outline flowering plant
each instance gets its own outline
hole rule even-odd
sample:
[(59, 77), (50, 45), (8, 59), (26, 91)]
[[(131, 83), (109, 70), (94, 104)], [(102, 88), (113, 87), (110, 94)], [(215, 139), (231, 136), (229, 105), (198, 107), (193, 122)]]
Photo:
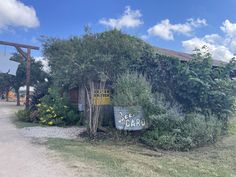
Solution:
[(44, 96), (40, 101), (42, 103), (37, 104), (38, 112), (39, 110), (39, 119), (41, 124), (53, 126), (54, 125), (66, 125), (75, 124), (79, 121), (79, 117), (75, 110), (72, 107), (68, 106), (68, 104), (65, 98), (60, 97), (59, 92), (56, 90), (50, 89), (49, 91), (49, 95)]

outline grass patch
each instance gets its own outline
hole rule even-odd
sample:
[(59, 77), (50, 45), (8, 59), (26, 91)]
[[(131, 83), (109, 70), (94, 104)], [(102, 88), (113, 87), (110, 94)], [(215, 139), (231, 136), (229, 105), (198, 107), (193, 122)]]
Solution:
[(17, 120), (14, 120), (12, 121), (17, 128), (33, 127), (37, 126), (41, 126), (41, 125), (37, 123), (25, 122)]
[(92, 144), (88, 142), (84, 141), (85, 142), (78, 141), (59, 139), (49, 139), (48, 142), (50, 149), (53, 149), (58, 151), (64, 155), (64, 156), (68, 156), (74, 160), (79, 160), (89, 165), (89, 166), (93, 166), (97, 168), (105, 174), (105, 175), (110, 176), (118, 177), (123, 176), (129, 176), (129, 174), (133, 172), (121, 165), (126, 162), (123, 159), (112, 156), (104, 151), (104, 152), (100, 151), (96, 148), (98, 144)]
[(11, 120), (14, 125), (18, 128), (33, 127), (38, 126), (42, 126), (38, 123), (26, 122), (18, 120), (17, 115), (16, 117), (16, 112), (25, 108), (22, 106), (18, 106), (20, 107), (15, 107), (14, 112), (15, 110), (15, 113)]
[(236, 135), (236, 118), (233, 120), (232, 121), (230, 125), (229, 130), (230, 134)]
[(68, 161), (76, 167), (76, 163), (80, 162), (91, 168), (90, 169), (85, 176), (93, 176), (89, 172), (93, 171), (97, 171), (97, 175), (94, 176), (103, 176), (116, 177), (120, 176), (129, 177), (204, 177), (229, 177), (236, 176), (236, 136), (234, 135), (225, 138), (225, 140), (213, 146), (200, 148), (194, 151), (186, 152), (151, 151), (139, 145), (130, 145), (122, 143), (117, 143), (106, 141), (96, 142), (80, 141), (57, 139), (49, 139), (48, 144), (49, 148), (58, 151)]

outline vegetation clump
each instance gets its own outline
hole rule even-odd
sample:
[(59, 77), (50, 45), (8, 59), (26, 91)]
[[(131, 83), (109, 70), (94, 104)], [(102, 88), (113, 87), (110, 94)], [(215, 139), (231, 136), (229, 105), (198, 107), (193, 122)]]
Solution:
[(38, 102), (35, 106), (31, 105), (31, 109), (27, 110), (19, 110), (16, 115), (20, 121), (26, 122), (30, 122), (39, 123), (43, 125), (54, 126), (56, 125), (59, 126), (76, 125), (80, 120), (79, 114), (77, 113), (76, 109), (71, 106), (70, 105), (67, 100), (59, 95), (59, 90), (54, 88), (53, 89), (49, 88), (49, 90), (47, 94), (37, 101)]
[[(216, 66), (213, 63), (213, 59), (209, 53), (201, 53), (200, 50), (196, 50), (190, 61), (184, 62), (172, 57), (162, 55), (153, 47), (141, 40), (123, 33), (117, 30), (113, 30), (100, 33), (92, 34), (89, 30), (83, 37), (73, 37), (68, 40), (53, 39), (49, 38), (44, 41), (43, 50), (44, 55), (49, 61), (51, 68), (51, 76), (55, 86), (63, 90), (67, 91), (71, 88), (80, 87), (84, 88), (86, 93), (86, 100), (88, 104), (88, 110), (86, 116), (88, 131), (92, 138), (96, 136), (101, 116), (100, 117), (101, 106), (94, 104), (93, 100), (96, 89), (103, 89), (111, 83), (116, 83), (115, 87), (113, 101), (115, 105), (126, 106), (141, 105), (145, 112), (145, 117), (150, 123), (150, 128), (146, 130), (141, 138), (143, 142), (151, 146), (171, 150), (186, 150), (209, 143), (215, 142), (219, 136), (227, 132), (229, 125), (229, 120), (235, 110), (236, 82), (230, 78), (230, 72), (235, 69), (236, 63), (234, 59), (227, 64)], [(148, 83), (138, 74), (127, 73), (122, 76), (120, 75), (128, 71), (133, 71), (145, 75), (151, 83)], [(164, 103), (157, 102), (159, 98), (152, 95), (161, 94), (165, 98)]]
[[(235, 112), (236, 82), (230, 78), (230, 71), (235, 68), (235, 61), (233, 60), (228, 64), (217, 67), (213, 66), (213, 60), (210, 54), (202, 54), (197, 50), (192, 59), (186, 63), (182, 63), (176, 59), (172, 58), (173, 59), (165, 60), (158, 55), (151, 63), (157, 67), (149, 67), (145, 66), (147, 75), (152, 78), (153, 90), (156, 93), (160, 93), (164, 95), (165, 99), (163, 102), (156, 102), (156, 106), (159, 106), (162, 111), (158, 114), (149, 115), (152, 127), (145, 133), (141, 139), (143, 142), (153, 147), (157, 147), (169, 150), (187, 150), (207, 144), (216, 142), (220, 135), (227, 133), (229, 125), (230, 119)], [(180, 106), (175, 107), (176, 103)]]
[(69, 105), (65, 98), (61, 97), (59, 94), (59, 93), (58, 89), (49, 89), (49, 94), (41, 98), (39, 105), (38, 103), (37, 105), (39, 116), (39, 121), (41, 124), (50, 125), (50, 126), (55, 125), (74, 125), (78, 123), (79, 121), (79, 116), (77, 112), (73, 108), (68, 106)]
[(222, 133), (222, 123), (216, 117), (212, 116), (207, 117), (203, 114), (194, 112), (190, 113), (184, 113), (178, 105), (167, 106), (164, 102), (160, 105), (161, 113), (149, 116), (151, 122), (151, 126), (148, 131), (145, 132), (140, 139), (143, 143), (152, 147), (153, 148), (161, 148), (167, 150), (179, 150), (184, 151), (207, 144), (216, 142), (219, 137)]
[(115, 88), (115, 93), (113, 97), (113, 104), (117, 106), (127, 107), (132, 106), (140, 106), (148, 104), (150, 101), (152, 93), (151, 92), (151, 86), (144, 76), (141, 75), (136, 72), (134, 73), (128, 72), (119, 76), (116, 81), (114, 88)]

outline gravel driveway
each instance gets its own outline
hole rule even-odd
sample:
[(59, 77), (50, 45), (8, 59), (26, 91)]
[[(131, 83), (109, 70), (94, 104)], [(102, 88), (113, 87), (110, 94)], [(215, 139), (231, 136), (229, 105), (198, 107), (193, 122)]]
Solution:
[(14, 116), (14, 114), (17, 109), (14, 103), (6, 103), (0, 102), (0, 177), (78, 177), (72, 169), (68, 167), (58, 158), (54, 152), (47, 149), (45, 147), (30, 143), (30, 139), (25, 137), (21, 134), (19, 129), (15, 128), (10, 119)]
[(79, 127), (71, 127), (67, 128), (59, 127), (43, 127), (37, 126), (35, 127), (27, 127), (20, 130), (22, 134), (26, 137), (41, 138), (54, 138), (71, 139), (77, 139), (79, 138), (78, 135), (87, 130), (85, 129), (87, 128)]

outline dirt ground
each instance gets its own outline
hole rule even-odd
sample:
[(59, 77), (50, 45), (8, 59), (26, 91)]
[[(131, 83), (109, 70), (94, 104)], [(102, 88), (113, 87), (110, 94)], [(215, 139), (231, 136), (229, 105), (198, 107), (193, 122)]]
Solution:
[(74, 177), (80, 176), (60, 160), (56, 154), (52, 151), (48, 150), (46, 147), (31, 143), (32, 139), (23, 137), (24, 136), (20, 134), (20, 130), (18, 129), (12, 124), (11, 119), (14, 115), (16, 110), (19, 109), (15, 105), (15, 103), (6, 103), (0, 102), (0, 177)]

